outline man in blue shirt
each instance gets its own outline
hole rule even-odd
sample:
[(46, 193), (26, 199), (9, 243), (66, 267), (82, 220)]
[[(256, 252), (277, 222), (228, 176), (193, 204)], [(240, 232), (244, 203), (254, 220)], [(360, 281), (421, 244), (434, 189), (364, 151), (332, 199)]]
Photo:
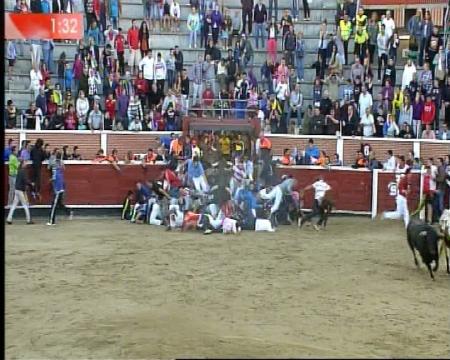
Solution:
[(309, 165), (314, 163), (318, 160), (320, 156), (320, 152), (317, 146), (315, 144), (314, 146), (314, 141), (311, 137), (308, 142), (308, 147), (306, 148), (304, 158), (305, 156), (305, 164)]
[(247, 230), (254, 230), (256, 217), (256, 209), (261, 207), (261, 205), (257, 203), (257, 199), (251, 188), (250, 182), (246, 182), (243, 188), (239, 190), (236, 194), (235, 198), (236, 202), (241, 209), (243, 217), (242, 224), (242, 229)]
[(203, 193), (209, 191), (209, 186), (205, 175), (203, 166), (198, 157), (194, 155), (193, 159), (187, 160), (188, 180), (193, 183), (195, 190)]
[(73, 211), (70, 211), (65, 205), (64, 201), (65, 187), (64, 170), (64, 166), (62, 152), (58, 151), (56, 155), (56, 163), (52, 170), (52, 185), (54, 196), (49, 217), (49, 222), (46, 224), (49, 226), (55, 225), (56, 215), (56, 209), (59, 208), (65, 211), (71, 221), (73, 215)]
[(149, 209), (148, 210), (149, 204), (149, 200), (151, 196), (151, 191), (148, 186), (139, 182), (136, 185), (136, 203), (134, 206), (132, 214), (130, 221), (134, 223), (136, 220), (140, 220), (145, 219)]
[(4, 148), (4, 160), (5, 162), (8, 161), (10, 156), (12, 152), (12, 150), (11, 150), (14, 144), (14, 140), (10, 138), (8, 141), (8, 146)]

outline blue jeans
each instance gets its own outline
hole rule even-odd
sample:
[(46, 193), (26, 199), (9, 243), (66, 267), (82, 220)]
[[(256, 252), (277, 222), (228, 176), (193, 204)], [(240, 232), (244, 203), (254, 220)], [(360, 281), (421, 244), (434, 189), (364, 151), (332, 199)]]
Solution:
[(272, 20), (272, 13), (273, 9), (275, 14), (274, 13), (275, 20), (277, 23), (278, 15), (278, 0), (269, 0), (269, 21)]
[(256, 49), (260, 48), (259, 47), (259, 36), (261, 39), (262, 47), (264, 50), (265, 46), (265, 27), (264, 23), (254, 23), (255, 27), (254, 32)]
[(195, 46), (196, 48), (197, 44), (197, 31), (190, 31), (189, 36), (189, 47)]
[(296, 66), (297, 76), (299, 80), (304, 79), (304, 57), (296, 57)]
[(437, 190), (435, 194), (434, 201), (434, 207), (436, 211), (437, 209), (437, 213), (440, 217), (443, 212), (444, 208), (444, 203), (445, 191), (441, 190)]
[(113, 29), (117, 30), (118, 28), (118, 17), (111, 17), (110, 20), (113, 27)]
[(159, 20), (160, 18), (160, 12), (159, 5), (157, 4), (152, 4), (151, 6), (150, 17), (149, 15), (150, 20)]
[(53, 50), (51, 49), (44, 49), (43, 47), (42, 52), (43, 50), (43, 60), (46, 65), (49, 72), (53, 72)]
[(168, 87), (171, 88), (173, 87), (175, 80), (175, 72), (174, 70), (168, 69), (167, 72), (167, 77)]
[(292, 0), (292, 15), (294, 19), (298, 18), (299, 16), (299, 0)]

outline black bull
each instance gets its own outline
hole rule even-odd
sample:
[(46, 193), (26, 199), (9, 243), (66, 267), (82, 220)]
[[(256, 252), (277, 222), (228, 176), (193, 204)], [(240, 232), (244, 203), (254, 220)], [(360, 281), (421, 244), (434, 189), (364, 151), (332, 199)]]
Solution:
[[(407, 227), (407, 240), (414, 257), (414, 261), (417, 267), (419, 266), (415, 251), (416, 249), (419, 253), (423, 262), (428, 268), (431, 277), (434, 281), (434, 276), (433, 272), (437, 271), (439, 263), (439, 257), (438, 246), (439, 236), (436, 230), (432, 226), (417, 218), (411, 218), (411, 219)], [(433, 261), (435, 262), (434, 268), (430, 267)]]

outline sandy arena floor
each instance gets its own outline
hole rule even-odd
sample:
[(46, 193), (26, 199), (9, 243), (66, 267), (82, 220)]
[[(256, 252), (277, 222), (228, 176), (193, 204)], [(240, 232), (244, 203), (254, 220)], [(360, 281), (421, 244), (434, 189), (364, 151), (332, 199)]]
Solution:
[(105, 219), (62, 221), (55, 228), (48, 228), (44, 225), (26, 226), (19, 220), (6, 228), (6, 357), (33, 359), (138, 359), (186, 357), (262, 357), (319, 357), (450, 357), (450, 277), (444, 271), (444, 259), (433, 283), (424, 267), (416, 269), (400, 222), (380, 221), (372, 222), (366, 218), (332, 217), (329, 222), (329, 229), (319, 234), (310, 228), (283, 227), (276, 234), (247, 232), (237, 236), (207, 235), (196, 233), (167, 232), (160, 228)]

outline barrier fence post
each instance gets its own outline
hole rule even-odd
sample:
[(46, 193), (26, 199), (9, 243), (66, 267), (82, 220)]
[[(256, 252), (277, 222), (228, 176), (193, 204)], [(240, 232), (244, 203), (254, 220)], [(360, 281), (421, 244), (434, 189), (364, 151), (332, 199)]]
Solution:
[(374, 169), (372, 173), (372, 203), (371, 216), (373, 221), (377, 216), (378, 202), (378, 180), (379, 176), (378, 175), (380, 170), (378, 169)]
[[(420, 170), (420, 191), (419, 202), (419, 206), (422, 202), (423, 198), (423, 172), (424, 171)], [(425, 220), (425, 210), (426, 206), (420, 211), (419, 216), (419, 217), (421, 220)]]
[(104, 131), (102, 131), (101, 134), (101, 144), (100, 148), (104, 150), (105, 154), (108, 154), (107, 143), (107, 133)]
[(22, 128), (21, 131), (19, 133), (19, 140), (18, 149), (21, 148), (21, 144), (26, 140), (26, 130), (25, 132)]

